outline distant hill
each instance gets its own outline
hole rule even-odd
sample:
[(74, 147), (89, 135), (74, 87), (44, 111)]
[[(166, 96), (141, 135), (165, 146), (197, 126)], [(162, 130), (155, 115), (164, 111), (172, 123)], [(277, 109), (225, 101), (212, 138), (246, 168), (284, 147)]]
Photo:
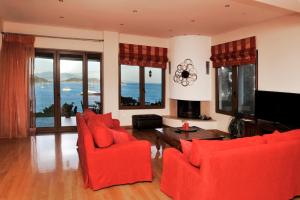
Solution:
[(90, 78), (89, 77), (88, 82), (93, 83), (100, 83), (100, 80), (96, 78)]
[(71, 78), (64, 80), (64, 82), (82, 82), (82, 79), (80, 78)]
[(35, 79), (35, 83), (46, 83), (51, 82), (47, 80), (47, 79), (36, 76), (33, 78)]
[[(61, 73), (60, 75), (60, 79), (63, 81), (73, 78), (81, 78), (82, 76), (82, 74), (80, 73)], [(37, 73), (34, 75), (40, 76), (38, 77), (42, 77), (48, 80), (53, 80), (53, 72), (43, 72), (41, 73)]]

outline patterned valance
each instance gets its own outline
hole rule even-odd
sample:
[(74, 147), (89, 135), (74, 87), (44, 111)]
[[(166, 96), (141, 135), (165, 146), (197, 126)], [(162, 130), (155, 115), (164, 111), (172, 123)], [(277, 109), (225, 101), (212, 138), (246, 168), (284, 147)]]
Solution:
[(119, 54), (120, 64), (133, 65), (153, 67), (166, 68), (166, 65), (168, 61), (167, 54), (167, 48), (156, 47), (139, 45), (129, 44), (120, 43), (119, 46)]
[(213, 66), (215, 67), (240, 65), (243, 64), (255, 64), (256, 62), (256, 40), (255, 36), (247, 38), (217, 45), (211, 47), (211, 51), (212, 55), (211, 57), (211, 61), (213, 61)]

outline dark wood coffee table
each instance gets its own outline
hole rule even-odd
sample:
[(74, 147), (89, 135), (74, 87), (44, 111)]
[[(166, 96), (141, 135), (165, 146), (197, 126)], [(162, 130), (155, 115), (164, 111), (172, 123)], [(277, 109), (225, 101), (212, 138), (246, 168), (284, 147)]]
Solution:
[(225, 136), (222, 132), (218, 132), (211, 130), (206, 130), (196, 127), (192, 127), (196, 129), (196, 131), (192, 132), (182, 132), (178, 133), (178, 128), (169, 127), (165, 127), (163, 128), (159, 128), (155, 129), (156, 137), (156, 147), (158, 151), (160, 148), (160, 144), (164, 149), (166, 144), (170, 145), (170, 146), (179, 149), (177, 150), (181, 150), (180, 139), (185, 140), (191, 141), (192, 139), (209, 140), (220, 140), (224, 138)]

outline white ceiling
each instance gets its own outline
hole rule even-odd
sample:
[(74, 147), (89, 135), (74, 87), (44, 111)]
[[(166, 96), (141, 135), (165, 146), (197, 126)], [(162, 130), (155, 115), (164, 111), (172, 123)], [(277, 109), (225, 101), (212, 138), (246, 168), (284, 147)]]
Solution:
[(256, 1), (264, 3), (278, 7), (283, 8), (297, 12), (300, 12), (300, 0), (256, 0)]
[[(209, 35), (213, 35), (275, 18), (286, 15), (292, 14), (294, 12), (250, 0), (64, 0), (61, 2), (58, 0), (0, 0), (0, 18), (9, 21), (70, 27), (99, 30), (107, 30), (133, 34), (163, 37), (168, 37), (176, 35), (192, 34)], [(225, 8), (226, 3), (231, 7)], [(137, 14), (132, 11), (137, 9)]]

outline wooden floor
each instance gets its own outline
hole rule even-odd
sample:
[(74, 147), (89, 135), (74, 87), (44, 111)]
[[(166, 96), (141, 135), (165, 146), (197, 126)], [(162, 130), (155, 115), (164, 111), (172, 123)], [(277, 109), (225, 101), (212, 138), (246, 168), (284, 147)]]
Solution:
[(170, 199), (160, 191), (159, 184), (162, 167), (161, 152), (157, 152), (154, 142), (155, 138), (153, 132), (149, 131), (138, 132), (134, 132), (130, 130), (137, 138), (150, 140), (152, 144), (152, 156), (154, 179), (152, 183), (139, 183), (128, 185), (115, 186), (97, 191), (93, 191), (89, 189), (84, 188), (83, 181), (76, 148), (77, 133), (70, 133), (55, 135), (54, 134), (37, 136), (26, 139), (11, 140), (5, 139), (0, 139), (0, 200), (42, 200), (47, 199), (52, 200), (67, 200), (71, 199), (78, 200), (90, 200), (99, 199), (107, 200), (114, 199), (112, 200), (135, 199), (139, 200), (156, 199), (166, 200)]
[[(58, 200), (62, 199), (66, 200), (70, 199), (87, 200), (102, 199), (107, 200), (112, 199), (116, 200), (129, 199), (161, 199), (170, 199), (160, 191), (159, 187), (162, 165), (161, 158), (161, 154), (157, 154), (156, 146), (152, 144), (152, 150), (154, 179), (152, 183), (139, 183), (128, 185), (115, 186), (97, 191), (93, 191), (89, 189), (84, 188), (83, 181), (76, 148), (77, 133), (68, 133), (57, 135), (42, 135), (33, 137), (26, 139), (11, 140), (5, 139), (0, 139), (0, 200), (38, 200), (49, 199)], [(144, 132), (143, 134), (133, 133), (139, 138), (146, 138), (153, 142), (153, 133)]]

